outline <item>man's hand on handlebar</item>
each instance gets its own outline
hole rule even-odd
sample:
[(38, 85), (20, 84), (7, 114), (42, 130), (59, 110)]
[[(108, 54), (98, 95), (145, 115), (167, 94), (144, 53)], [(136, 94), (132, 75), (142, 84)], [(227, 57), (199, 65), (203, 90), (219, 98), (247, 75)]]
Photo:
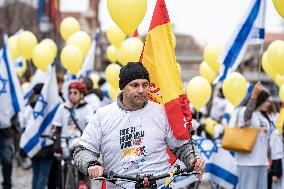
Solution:
[(196, 176), (199, 180), (200, 179), (202, 178), (202, 174), (205, 172), (206, 164), (205, 160), (201, 159), (196, 157), (191, 164), (192, 165), (194, 165), (194, 171), (199, 174), (196, 174)]
[(91, 179), (93, 179), (98, 177), (102, 177), (104, 169), (103, 170), (102, 166), (98, 165), (93, 165), (95, 166), (90, 166), (88, 169), (88, 174)]

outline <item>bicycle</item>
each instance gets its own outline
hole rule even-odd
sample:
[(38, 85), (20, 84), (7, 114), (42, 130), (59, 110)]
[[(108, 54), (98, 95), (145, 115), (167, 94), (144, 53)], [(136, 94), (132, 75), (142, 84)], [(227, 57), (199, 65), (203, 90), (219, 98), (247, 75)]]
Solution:
[(115, 183), (115, 182), (120, 181), (134, 182), (135, 184), (135, 189), (157, 189), (157, 185), (156, 181), (162, 179), (169, 177), (165, 182), (164, 185), (167, 189), (171, 189), (169, 185), (173, 180), (175, 175), (176, 176), (189, 176), (194, 174), (198, 174), (199, 173), (193, 171), (193, 167), (189, 168), (181, 169), (179, 165), (175, 165), (174, 171), (156, 176), (152, 175), (153, 174), (148, 175), (140, 176), (142, 175), (130, 176), (116, 174), (113, 172), (107, 173), (103, 173), (102, 177), (100, 177), (92, 179), (93, 180), (97, 180), (101, 181), (105, 180), (125, 189), (125, 188)]
[(63, 137), (59, 136), (59, 137), (47, 135), (43, 135), (40, 137), (45, 138), (47, 138), (52, 140), (55, 141), (59, 139), (60, 140), (62, 139), (66, 141), (67, 145), (67, 151), (68, 149), (67, 155), (60, 154), (56, 154), (55, 157), (59, 162), (60, 160), (60, 172), (59, 189), (77, 189), (78, 187), (78, 172), (76, 168), (75, 167), (71, 151), (68, 146), (70, 140), (74, 139), (74, 137)]

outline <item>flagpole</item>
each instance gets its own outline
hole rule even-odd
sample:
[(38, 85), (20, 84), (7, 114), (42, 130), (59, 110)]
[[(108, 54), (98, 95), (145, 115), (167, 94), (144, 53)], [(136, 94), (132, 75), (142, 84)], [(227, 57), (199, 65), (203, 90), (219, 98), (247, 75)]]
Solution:
[[(265, 30), (264, 33), (264, 38), (261, 44), (260, 45), (260, 49), (259, 53), (257, 57), (258, 68), (257, 81), (260, 81), (261, 79), (261, 62), (264, 49), (265, 37)], [(262, 19), (263, 17), (262, 24), (260, 25), (264, 26), (265, 29), (264, 23), (265, 24), (266, 8), (266, 0), (263, 0), (263, 4), (264, 8), (263, 6)]]

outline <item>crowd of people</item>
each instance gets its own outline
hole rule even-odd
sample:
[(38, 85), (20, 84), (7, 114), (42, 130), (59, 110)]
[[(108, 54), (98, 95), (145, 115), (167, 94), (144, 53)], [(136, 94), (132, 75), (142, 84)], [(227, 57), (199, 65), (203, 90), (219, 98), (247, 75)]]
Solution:
[[(104, 78), (100, 82), (100, 86), (95, 88), (92, 80), (88, 78), (66, 82), (60, 74), (57, 75), (58, 90), (62, 101), (52, 122), (52, 126), (45, 131), (45, 134), (55, 137), (54, 143), (43, 147), (36, 155), (31, 158), (31, 165), (33, 172), (32, 189), (59, 188), (57, 178), (60, 177), (58, 167), (60, 163), (55, 156), (72, 156), (65, 148), (71, 148), (74, 152), (73, 156), (76, 167), (79, 171), (79, 189), (85, 189), (90, 188), (89, 178), (96, 178), (102, 176), (103, 171), (119, 173), (124, 175), (149, 174), (161, 174), (171, 170), (167, 148), (188, 167), (193, 167), (197, 178), (201, 179), (206, 167), (206, 164), (196, 145), (188, 140), (176, 140), (167, 119), (164, 107), (148, 100), (149, 86), (149, 75), (142, 63), (129, 63), (120, 70), (119, 85), (121, 92), (116, 99), (112, 100), (99, 88), (104, 82)], [(240, 107), (233, 107), (224, 96), (220, 87), (216, 86), (216, 91), (209, 106), (205, 107), (198, 113), (191, 107), (195, 132), (194, 133), (210, 139), (221, 145), (225, 126), (243, 128), (247, 127), (258, 128), (258, 133), (252, 151), (247, 153), (237, 152), (235, 156), (238, 173), (238, 188), (243, 189), (249, 188), (256, 189), (279, 189), (284, 188), (283, 169), (283, 123), (277, 120), (280, 119), (270, 94), (260, 83), (256, 83), (250, 96)], [(19, 120), (15, 115), (9, 123), (0, 116), (0, 156), (2, 168), (3, 181), (2, 185), (3, 189), (12, 189), (12, 174), (13, 160), (15, 156), (22, 161), (30, 159), (18, 145), (20, 135), (28, 124), (34, 108), (44, 84), (39, 82), (33, 88), (27, 104)], [(118, 185), (128, 188), (134, 188), (133, 183), (122, 182)], [(115, 188), (118, 186), (107, 182), (107, 188)], [(72, 139), (68, 144), (61, 137), (68, 137)], [(64, 95), (63, 85), (67, 85), (67, 94)]]

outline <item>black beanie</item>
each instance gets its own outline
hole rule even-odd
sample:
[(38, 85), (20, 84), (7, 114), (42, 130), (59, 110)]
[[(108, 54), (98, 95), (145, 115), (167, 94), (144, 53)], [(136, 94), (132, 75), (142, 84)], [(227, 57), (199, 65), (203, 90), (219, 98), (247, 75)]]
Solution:
[(262, 89), (256, 100), (256, 108), (257, 108), (263, 103), (270, 97), (270, 95), (268, 91), (264, 89)]
[(149, 73), (148, 72), (141, 62), (129, 62), (128, 64), (124, 66), (120, 69), (119, 79), (119, 87), (121, 91), (127, 84), (136, 79), (145, 79), (149, 81), (150, 81), (149, 77)]

